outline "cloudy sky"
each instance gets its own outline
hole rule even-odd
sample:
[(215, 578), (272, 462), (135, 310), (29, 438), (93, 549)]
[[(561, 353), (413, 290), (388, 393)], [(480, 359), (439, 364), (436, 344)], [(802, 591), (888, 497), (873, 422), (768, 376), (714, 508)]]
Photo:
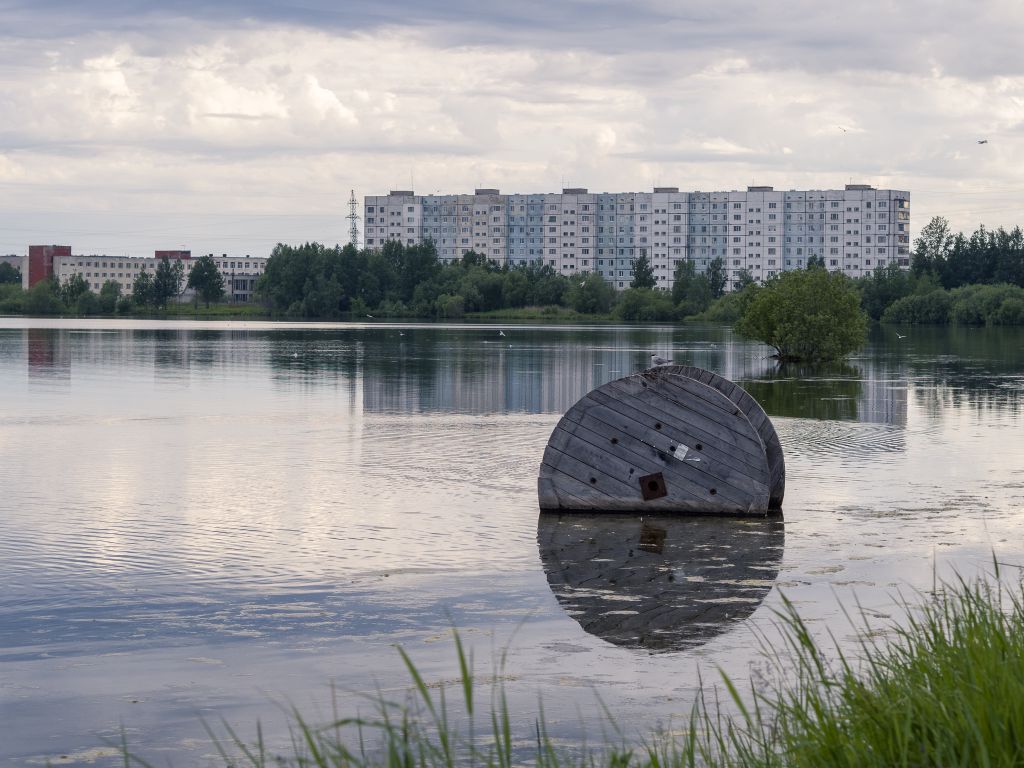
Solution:
[(346, 199), (414, 185), (417, 192), (466, 192), (483, 185), (509, 192), (557, 191), (563, 184), (598, 191), (644, 191), (657, 184), (704, 191), (768, 184), (781, 188), (835, 188), (852, 181), (910, 190), (914, 234), (932, 215), (945, 215), (957, 229), (1024, 223), (1024, 5), (1017, 0), (814, 1), (522, 0), (480, 3), (467, 0), (305, 0), (294, 2), (216, 0), (0, 0), (0, 253), (25, 253), (29, 243), (67, 243), (78, 253), (146, 255), (154, 249), (184, 246), (195, 253), (267, 254), (275, 242), (347, 241)]

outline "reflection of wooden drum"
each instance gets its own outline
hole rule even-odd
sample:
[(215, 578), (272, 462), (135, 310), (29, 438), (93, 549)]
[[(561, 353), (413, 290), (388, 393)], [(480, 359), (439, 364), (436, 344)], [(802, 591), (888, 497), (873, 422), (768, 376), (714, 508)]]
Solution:
[(616, 645), (658, 651), (678, 650), (699, 645), (750, 616), (767, 596), (778, 573), (784, 546), (784, 528), (780, 517), (763, 520), (731, 520), (673, 515), (643, 516), (602, 513), (597, 515), (541, 513), (538, 525), (538, 546), (549, 585), (563, 609), (587, 632)]
[(703, 513), (762, 516), (781, 507), (785, 482), (784, 458), (777, 435), (765, 412), (742, 388), (707, 370), (686, 366), (661, 366), (604, 384), (577, 402), (556, 425), (545, 451), (537, 484), (541, 510), (582, 510)]

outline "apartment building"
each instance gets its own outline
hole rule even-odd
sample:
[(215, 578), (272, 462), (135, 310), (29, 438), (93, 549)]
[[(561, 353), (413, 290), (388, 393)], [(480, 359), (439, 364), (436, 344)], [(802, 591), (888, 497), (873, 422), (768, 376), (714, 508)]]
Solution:
[(725, 262), (730, 286), (744, 269), (761, 281), (781, 271), (805, 267), (809, 256), (823, 257), (827, 268), (857, 277), (892, 263), (909, 267), (909, 191), (876, 189), (866, 184), (849, 184), (838, 190), (777, 191), (771, 186), (750, 186), (744, 191), (712, 192), (680, 192), (678, 187), (656, 187), (649, 193), (591, 193), (585, 188), (565, 188), (561, 194), (501, 194), (498, 189), (477, 189), (473, 195), (417, 195), (411, 190), (396, 190), (385, 196), (367, 196), (364, 201), (364, 246), (379, 249), (389, 240), (411, 245), (432, 240), (442, 261), (451, 262), (471, 249), (502, 265), (542, 261), (563, 274), (596, 273), (620, 289), (629, 286), (633, 261), (643, 255), (651, 261), (659, 288), (670, 289), (679, 260), (690, 259), (701, 273), (716, 256)]

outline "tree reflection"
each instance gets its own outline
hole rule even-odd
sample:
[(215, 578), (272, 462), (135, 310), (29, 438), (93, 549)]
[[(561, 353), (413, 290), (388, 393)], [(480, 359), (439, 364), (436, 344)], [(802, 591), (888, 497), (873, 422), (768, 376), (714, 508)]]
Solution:
[(864, 392), (862, 381), (863, 374), (859, 368), (843, 363), (835, 363), (828, 365), (804, 366), (784, 365), (778, 366), (765, 374), (764, 378), (739, 382), (746, 391), (757, 400), (769, 415), (827, 420), (858, 420), (858, 403)]

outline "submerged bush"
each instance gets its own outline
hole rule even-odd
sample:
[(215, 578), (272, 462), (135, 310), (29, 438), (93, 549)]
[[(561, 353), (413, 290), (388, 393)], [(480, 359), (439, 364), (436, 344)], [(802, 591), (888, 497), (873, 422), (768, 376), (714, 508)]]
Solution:
[(741, 335), (764, 342), (775, 349), (779, 360), (795, 362), (813, 362), (837, 360), (859, 348), (864, 343), (867, 327), (867, 317), (860, 307), (860, 297), (852, 281), (840, 273), (831, 273), (819, 268), (783, 272), (770, 279), (755, 295), (734, 327)]

